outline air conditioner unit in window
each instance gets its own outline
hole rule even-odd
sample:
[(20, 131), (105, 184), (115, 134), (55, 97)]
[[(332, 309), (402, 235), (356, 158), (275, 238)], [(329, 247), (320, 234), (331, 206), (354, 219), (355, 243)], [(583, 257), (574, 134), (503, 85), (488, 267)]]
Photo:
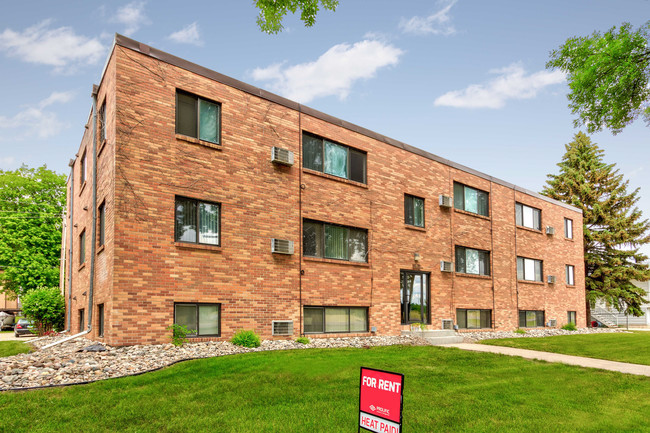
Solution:
[(294, 163), (294, 155), (291, 151), (284, 149), (276, 147), (272, 147), (272, 162), (284, 165), (292, 166)]
[(290, 255), (294, 254), (294, 246), (293, 241), (280, 239), (271, 239), (271, 252), (279, 254), (286, 254)]
[(556, 319), (549, 319), (549, 321), (547, 323), (547, 327), (556, 327), (557, 323)]
[(452, 197), (444, 195), (440, 195), (439, 198), (439, 205), (442, 207), (451, 208), (453, 205), (453, 201)]
[(272, 335), (277, 336), (289, 336), (293, 335), (293, 321), (286, 321), (288, 320), (281, 321), (277, 321), (273, 320), (272, 323)]
[(550, 284), (554, 284), (556, 281), (556, 277), (552, 275), (548, 275), (547, 278), (547, 282)]
[(443, 319), (442, 322), (442, 329), (445, 330), (453, 330), (453, 320), (449, 319)]
[(440, 270), (443, 272), (453, 272), (453, 262), (445, 261), (441, 261), (440, 264)]
[(555, 234), (555, 230), (554, 227), (548, 226), (546, 228), (546, 234), (549, 235), (553, 235)]

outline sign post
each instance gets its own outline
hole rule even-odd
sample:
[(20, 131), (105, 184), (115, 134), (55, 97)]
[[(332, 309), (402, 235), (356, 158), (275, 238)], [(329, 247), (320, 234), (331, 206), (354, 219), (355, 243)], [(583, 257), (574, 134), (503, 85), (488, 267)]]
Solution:
[(374, 432), (383, 433), (401, 433), (402, 429), (403, 390), (404, 380), (403, 374), (361, 367), (360, 385), (359, 432), (363, 429)]

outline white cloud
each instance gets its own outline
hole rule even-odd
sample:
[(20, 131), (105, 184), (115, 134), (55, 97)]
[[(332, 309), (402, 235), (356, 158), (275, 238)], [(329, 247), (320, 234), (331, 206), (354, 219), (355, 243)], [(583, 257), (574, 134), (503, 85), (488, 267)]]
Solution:
[(0, 35), (0, 50), (6, 52), (11, 56), (16, 57), (26, 62), (54, 66), (56, 72), (72, 72), (80, 65), (97, 63), (105, 54), (105, 47), (95, 38), (89, 38), (76, 34), (72, 28), (68, 27), (50, 28), (52, 21), (48, 19), (21, 32), (17, 32), (11, 29), (5, 29)]
[(415, 16), (409, 19), (402, 18), (398, 27), (405, 33), (410, 33), (423, 35), (427, 34), (446, 35), (456, 34), (456, 30), (451, 22), (451, 18), (449, 14), (451, 9), (458, 0), (442, 0), (440, 3), (444, 5), (440, 10), (431, 15), (424, 17)]
[(125, 35), (130, 36), (135, 33), (139, 29), (141, 25), (146, 25), (150, 22), (144, 13), (145, 1), (134, 1), (119, 8), (116, 14), (111, 21), (125, 25), (123, 32)]
[[(44, 139), (51, 137), (55, 135), (68, 126), (59, 120), (57, 114), (51, 111), (47, 111), (44, 109), (54, 104), (59, 104), (69, 102), (74, 96), (74, 92), (53, 92), (51, 95), (36, 104), (26, 107), (12, 117), (0, 116), (0, 130), (11, 129), (18, 129), (19, 133), (11, 138), (15, 140), (21, 140), (33, 137)], [(6, 137), (0, 136), (0, 141)]]
[(560, 71), (541, 71), (527, 75), (520, 63), (514, 63), (504, 68), (488, 71), (499, 76), (483, 84), (473, 84), (462, 90), (450, 91), (439, 97), (434, 101), (434, 105), (461, 108), (486, 108), (495, 109), (502, 108), (508, 99), (529, 99), (534, 97), (547, 86), (565, 82), (565, 74)]
[(252, 78), (258, 81), (269, 81), (272, 89), (290, 99), (305, 103), (319, 97), (335, 95), (342, 99), (347, 97), (354, 82), (360, 79), (372, 78), (380, 68), (398, 63), (403, 51), (391, 45), (375, 40), (363, 40), (352, 45), (344, 44), (335, 45), (315, 61), (285, 67), (284, 63), (271, 65), (265, 68), (257, 68), (251, 72)]
[(167, 38), (179, 43), (185, 43), (200, 46), (204, 44), (200, 37), (198, 24), (195, 22), (180, 30), (169, 35)]

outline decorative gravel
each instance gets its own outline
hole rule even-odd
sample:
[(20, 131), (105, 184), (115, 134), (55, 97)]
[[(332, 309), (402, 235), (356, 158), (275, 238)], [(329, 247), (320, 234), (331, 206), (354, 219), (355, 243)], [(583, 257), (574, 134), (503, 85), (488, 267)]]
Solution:
[(542, 328), (538, 329), (527, 329), (524, 334), (517, 333), (513, 331), (479, 332), (462, 333), (466, 343), (473, 343), (481, 340), (509, 338), (536, 338), (563, 335), (591, 334), (624, 332), (629, 332), (623, 329), (605, 328), (580, 328), (575, 331), (569, 331), (560, 329), (546, 328)]
[[(5, 390), (62, 385), (82, 383), (143, 373), (164, 367), (179, 361), (261, 351), (318, 348), (368, 348), (374, 346), (405, 345), (419, 346), (429, 344), (426, 340), (413, 336), (397, 336), (395, 337), (365, 337), (313, 339), (306, 345), (290, 340), (271, 340), (263, 341), (260, 347), (252, 349), (236, 346), (228, 342), (187, 343), (181, 347), (176, 347), (171, 344), (116, 347), (108, 346), (82, 338), (66, 342), (43, 351), (39, 348), (65, 337), (44, 338), (30, 343), (36, 348), (32, 353), (0, 358), (0, 391)], [(105, 351), (81, 351), (90, 346)]]

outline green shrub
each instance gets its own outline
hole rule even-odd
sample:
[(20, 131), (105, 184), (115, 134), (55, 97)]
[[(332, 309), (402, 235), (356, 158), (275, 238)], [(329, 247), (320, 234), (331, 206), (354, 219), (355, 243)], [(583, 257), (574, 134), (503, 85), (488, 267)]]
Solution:
[(300, 337), (296, 339), (297, 344), (298, 343), (305, 344), (305, 345), (310, 343), (310, 340), (306, 337)]
[(514, 331), (514, 332), (518, 334), (526, 334), (526, 331), (522, 329), (519, 328)]
[(231, 343), (239, 346), (251, 348), (258, 347), (261, 345), (260, 337), (252, 330), (240, 330), (235, 333), (231, 340)]
[(568, 323), (561, 327), (561, 329), (571, 331), (576, 331), (577, 329), (576, 325), (573, 323)]
[(33, 321), (40, 337), (47, 332), (51, 331), (55, 328), (59, 329), (63, 328), (65, 312), (65, 301), (58, 288), (54, 287), (51, 288), (44, 287), (31, 290), (21, 297), (22, 308), (22, 312), (25, 317)]
[(173, 345), (178, 347), (183, 345), (187, 340), (187, 335), (195, 333), (196, 331), (188, 329), (185, 325), (174, 324), (167, 327), (167, 330), (172, 330), (171, 340)]

